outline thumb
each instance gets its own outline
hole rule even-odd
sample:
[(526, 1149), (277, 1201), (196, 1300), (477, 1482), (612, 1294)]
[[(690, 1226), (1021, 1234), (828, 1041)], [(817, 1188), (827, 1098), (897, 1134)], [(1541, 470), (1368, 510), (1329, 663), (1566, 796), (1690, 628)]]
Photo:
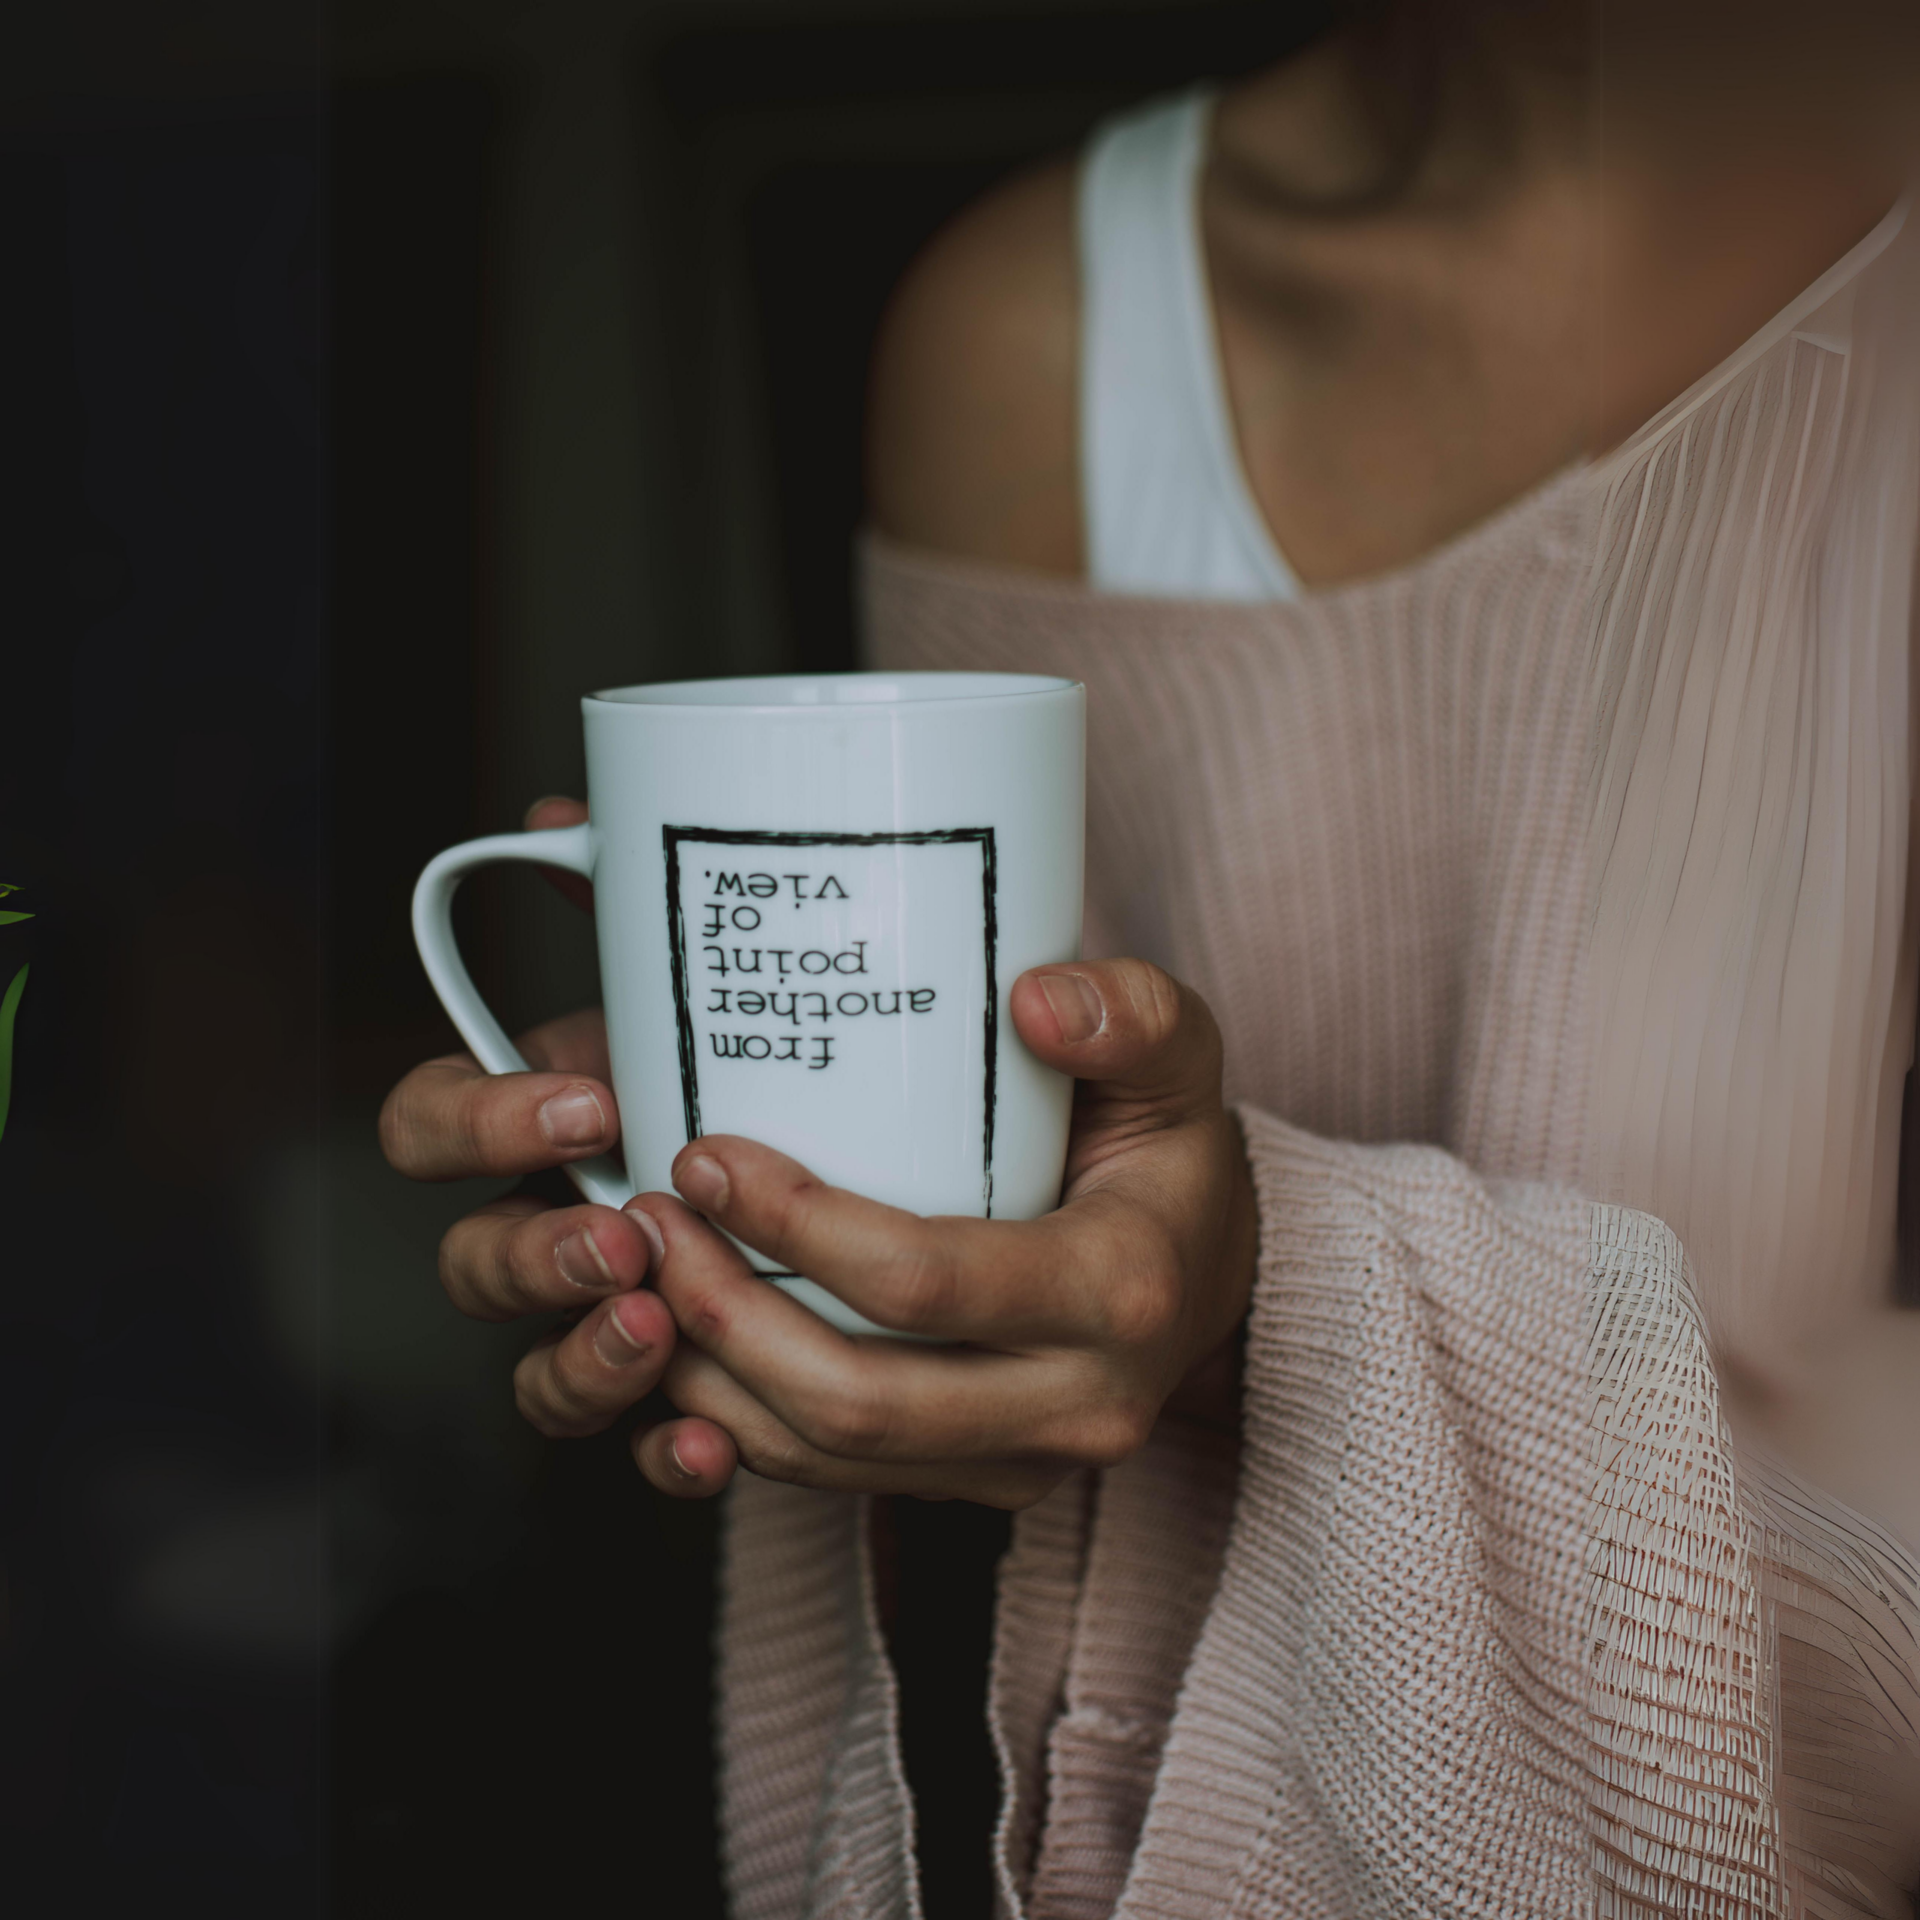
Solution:
[(1140, 960), (1124, 959), (1048, 966), (1029, 971), (1016, 981), (1010, 1000), (1014, 1023), (1023, 1041), (1043, 1062), (1078, 1079), (1185, 1111), (1219, 1104), (1221, 1093), (1221, 1043), (1215, 1019), (1199, 995), (1156, 966)]

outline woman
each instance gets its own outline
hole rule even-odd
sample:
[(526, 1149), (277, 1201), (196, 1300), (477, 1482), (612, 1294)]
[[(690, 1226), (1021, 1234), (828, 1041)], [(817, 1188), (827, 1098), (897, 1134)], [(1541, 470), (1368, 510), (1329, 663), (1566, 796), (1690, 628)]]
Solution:
[[(1920, 1318), (1894, 1309), (1901, 1089), (1914, 1038), (1907, 689), (1920, 492), (1920, 223), (1906, 222), (1913, 28), (1882, 9), (1485, 6), (1375, 10), (1224, 96), (1157, 103), (964, 217), (901, 289), (876, 362), (867, 614), (879, 663), (1071, 672), (1090, 686), (1090, 952), (1150, 956), (1039, 970), (1012, 997), (1026, 1044), (1083, 1082), (1064, 1206), (1033, 1225), (915, 1220), (831, 1190), (750, 1142), (700, 1141), (625, 1214), (505, 1200), (453, 1228), (443, 1264), (457, 1303), (491, 1315), (605, 1299), (522, 1366), (521, 1403), (545, 1432), (592, 1431), (661, 1380), (683, 1416), (637, 1439), (640, 1469), (668, 1492), (735, 1494), (721, 1647), (728, 1870), (741, 1914), (912, 1912), (912, 1830), (858, 1492), (952, 1495), (1022, 1509), (1002, 1572), (990, 1714), (1006, 1793), (993, 1853), (1001, 1907), (1026, 1914), (1899, 1912), (1920, 1871)], [(535, 1036), (548, 1071), (488, 1083), (460, 1059), (418, 1069), (388, 1103), (388, 1152), (414, 1174), (518, 1170), (601, 1149), (617, 1129), (595, 1027), (575, 1021)], [(694, 1208), (889, 1323), (970, 1343), (960, 1350), (857, 1347), (751, 1279)]]

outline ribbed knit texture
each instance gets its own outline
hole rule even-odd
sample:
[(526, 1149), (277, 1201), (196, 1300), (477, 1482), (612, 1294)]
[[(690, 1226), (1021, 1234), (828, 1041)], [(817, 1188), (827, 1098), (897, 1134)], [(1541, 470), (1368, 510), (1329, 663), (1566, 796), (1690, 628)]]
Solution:
[[(1218, 1014), (1261, 1207), (1239, 1448), (1166, 1423), (1136, 1461), (1071, 1480), (1019, 1520), (1003, 1570), (990, 1710), (1007, 1793), (995, 1847), (1002, 1912), (1052, 1920), (1390, 1915), (1906, 1915), (1896, 1880), (1920, 1851), (1920, 1574), (1908, 1545), (1731, 1447), (1714, 1368), (1722, 1353), (1769, 1356), (1833, 1308), (1886, 1297), (1892, 1277), (1892, 1169), (1916, 982), (1908, 920), (1908, 653), (1920, 491), (1920, 247), (1897, 223), (1613, 458), (1567, 473), (1414, 568), (1281, 606), (1146, 601), (870, 545), (863, 576), (876, 665), (1069, 673), (1089, 687), (1089, 952), (1143, 954), (1195, 985)], [(910, 1817), (856, 1503), (748, 1482), (730, 1512), (721, 1714), (730, 1885), (741, 1916), (898, 1916), (916, 1911)]]
[(1593, 1076), (1587, 1186), (1663, 1218), (1685, 1245), (1717, 1344), (1756, 1369), (1794, 1353), (1835, 1311), (1885, 1299), (1892, 1286), (1900, 1101), (1913, 1038), (1912, 960), (1900, 950), (1909, 910), (1909, 724), (1915, 530), (1920, 524), (1920, 230), (1917, 220), (1861, 272), (1842, 265), (1776, 320), (1734, 365), (1676, 401), (1593, 477), (1601, 500), (1587, 650), (1593, 673)]
[[(728, 1825), (726, 1860), (731, 1912), (740, 1920), (789, 1920), (799, 1912), (916, 1915), (911, 1804), (899, 1751), (896, 1687), (878, 1628), (867, 1548), (867, 1503), (779, 1488), (747, 1478), (732, 1497), (729, 1561), (719, 1632), (719, 1689), (727, 1706), (720, 1778)], [(822, 1805), (840, 1809), (830, 1822), (817, 1818)]]
[(1587, 1363), (1591, 1414), (1583, 1637), (1590, 1651), (1594, 1753), (1591, 1804), (1602, 1888), (1600, 1919), (1682, 1912), (1754, 1916), (1785, 1912), (1773, 1746), (1776, 1712), (1751, 1519), (1741, 1500), (1707, 1350), (1676, 1237), (1644, 1213), (1595, 1207)]

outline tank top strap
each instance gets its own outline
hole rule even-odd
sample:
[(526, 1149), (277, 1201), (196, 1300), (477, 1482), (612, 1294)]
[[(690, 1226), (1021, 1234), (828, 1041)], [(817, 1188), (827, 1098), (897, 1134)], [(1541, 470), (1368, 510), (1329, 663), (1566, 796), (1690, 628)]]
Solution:
[(1239, 459), (1225, 392), (1198, 220), (1198, 192), (1213, 93), (1198, 89), (1131, 110), (1096, 128), (1083, 157), (1076, 208), (1082, 291), (1080, 394), (1081, 485), (1090, 584), (1105, 591), (1257, 602), (1298, 598), (1300, 587), (1265, 526)]

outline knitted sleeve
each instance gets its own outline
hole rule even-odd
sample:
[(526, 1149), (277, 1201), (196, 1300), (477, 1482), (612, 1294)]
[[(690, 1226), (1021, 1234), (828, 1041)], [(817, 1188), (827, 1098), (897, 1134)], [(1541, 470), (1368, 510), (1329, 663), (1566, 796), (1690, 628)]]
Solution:
[(1000, 1857), (1004, 1910), (1042, 1916), (1456, 1915), (1883, 1915), (1906, 1920), (1920, 1802), (1919, 1604), (1913, 1558), (1876, 1528), (1731, 1447), (1681, 1247), (1661, 1222), (1552, 1188), (1482, 1181), (1438, 1150), (1335, 1145), (1253, 1110), (1242, 1114), (1264, 1222), (1236, 1477), (1199, 1436), (1163, 1430), (1143, 1457), (1025, 1518), (1004, 1582), (1022, 1631), (1002, 1644), (994, 1707), (1010, 1789)]
[[(1484, 1181), (1435, 1148), (1339, 1145), (1247, 1109), (1241, 1113), (1263, 1216), (1239, 1447), (1166, 1421), (1140, 1456), (1101, 1475), (1077, 1475), (1020, 1519), (1002, 1573), (991, 1708), (1006, 1792), (995, 1844), (1002, 1914), (1028, 1920), (1348, 1920), (1359, 1915), (1906, 1916), (1920, 1783), (1920, 1578), (1897, 1542), (1731, 1447), (1681, 1249), (1662, 1223), (1555, 1187)], [(887, 1920), (920, 1912), (890, 1677), (873, 1615), (857, 1503), (749, 1481), (734, 1498), (721, 1636), (723, 1787), (736, 1912)]]
[[(1588, 1857), (1583, 1810), (1584, 1675), (1579, 1618), (1583, 1494), (1582, 1311), (1588, 1208), (1553, 1188), (1488, 1186), (1437, 1149), (1338, 1146), (1253, 1110), (1241, 1111), (1263, 1219), (1259, 1271), (1248, 1336), (1236, 1483), (1216, 1542), (1199, 1492), (1222, 1479), (1187, 1436), (1162, 1432), (1144, 1460), (1107, 1473), (1090, 1499), (1070, 1489), (1022, 1520), (1003, 1596), (1029, 1619), (1022, 1643), (1003, 1649), (994, 1702), (1012, 1789), (1003, 1834), (1004, 1903), (1029, 1915), (1142, 1915), (1575, 1914), (1587, 1911)], [(1085, 1571), (1066, 1635), (1035, 1630), (1045, 1588), (1026, 1571), (1076, 1558)], [(1044, 1649), (1061, 1640), (1058, 1717), (1040, 1742), (1025, 1704), (1048, 1694)], [(1183, 1566), (1200, 1571), (1200, 1607), (1174, 1605)], [(1087, 1515), (1076, 1555), (1054, 1543), (1078, 1511)], [(1022, 1850), (1044, 1802), (1044, 1825), (1029, 1869)]]

